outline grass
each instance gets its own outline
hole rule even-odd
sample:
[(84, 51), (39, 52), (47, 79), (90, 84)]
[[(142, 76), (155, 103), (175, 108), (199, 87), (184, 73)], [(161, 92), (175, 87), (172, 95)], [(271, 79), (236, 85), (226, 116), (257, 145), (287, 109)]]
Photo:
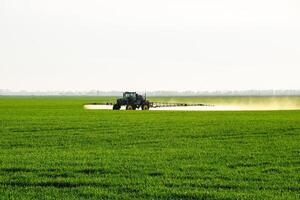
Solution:
[(300, 111), (238, 111), (216, 112), (150, 111), (141, 112), (131, 111), (84, 110), (82, 103), (111, 101), (115, 98), (83, 97), (0, 97), (0, 199), (142, 199), (300, 199)]

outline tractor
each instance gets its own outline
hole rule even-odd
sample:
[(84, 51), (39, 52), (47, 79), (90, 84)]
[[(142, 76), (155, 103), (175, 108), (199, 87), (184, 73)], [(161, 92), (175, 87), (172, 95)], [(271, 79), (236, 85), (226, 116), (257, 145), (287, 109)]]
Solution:
[(147, 100), (146, 99), (146, 95), (144, 96), (140, 95), (135, 92), (124, 92), (122, 98), (117, 99), (116, 103), (113, 106), (113, 110), (120, 110), (121, 106), (126, 106), (126, 110), (135, 110), (140, 108), (143, 110), (149, 110), (150, 106), (151, 103)]

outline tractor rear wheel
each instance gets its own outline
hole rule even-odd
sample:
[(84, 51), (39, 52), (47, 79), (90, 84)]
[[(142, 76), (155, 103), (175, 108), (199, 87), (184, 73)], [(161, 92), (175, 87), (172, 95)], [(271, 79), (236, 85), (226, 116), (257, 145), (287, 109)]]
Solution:
[(126, 110), (134, 110), (134, 107), (131, 105), (127, 105), (126, 108)]
[(142, 106), (142, 110), (149, 110), (149, 105), (145, 104), (143, 105)]
[(113, 105), (113, 110), (120, 110), (120, 105), (116, 104)]

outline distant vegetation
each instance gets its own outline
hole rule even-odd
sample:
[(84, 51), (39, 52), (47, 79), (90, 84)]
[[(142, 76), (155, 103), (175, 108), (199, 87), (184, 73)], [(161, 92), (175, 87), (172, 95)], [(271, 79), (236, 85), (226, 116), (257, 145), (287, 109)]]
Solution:
[[(300, 189), (300, 122), (300, 111), (251, 111), (227, 112), (137, 111), (84, 110), (82, 104), (90, 102), (101, 102), (114, 101), (115, 97), (0, 97), (0, 199), (159, 199), (299, 199)], [(226, 99), (210, 98), (204, 99), (184, 98), (178, 99), (158, 98), (153, 100), (177, 101), (226, 102)], [(265, 98), (256, 101), (267, 101)]]
[[(184, 91), (180, 92), (176, 91), (138, 91), (138, 93), (142, 94), (146, 93), (149, 96), (167, 96), (171, 97), (178, 96), (300, 96), (300, 90), (245, 90), (241, 91), (235, 90), (224, 90), (222, 91)], [(60, 96), (119, 96), (125, 91), (103, 91), (99, 90), (79, 91), (73, 90), (75, 91), (28, 91), (22, 90), (24, 91), (19, 91), (1, 90), (0, 88), (0, 95), (28, 95), (45, 96), (49, 95)]]

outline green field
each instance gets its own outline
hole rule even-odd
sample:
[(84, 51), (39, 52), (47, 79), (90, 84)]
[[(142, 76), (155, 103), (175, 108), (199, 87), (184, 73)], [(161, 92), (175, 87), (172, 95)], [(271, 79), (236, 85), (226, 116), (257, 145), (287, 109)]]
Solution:
[[(280, 111), (213, 111), (209, 112), (159, 111), (131, 111), (83, 110), (82, 103), (113, 101), (114, 98), (84, 97), (0, 97), (0, 199), (158, 199), (300, 199), (300, 110)], [(153, 98), (153, 100), (161, 101), (219, 103), (238, 101), (249, 102), (249, 98), (211, 98)], [(291, 100), (299, 106), (300, 98), (296, 97)], [(251, 101), (263, 102), (269, 99), (259, 99), (252, 98)]]

